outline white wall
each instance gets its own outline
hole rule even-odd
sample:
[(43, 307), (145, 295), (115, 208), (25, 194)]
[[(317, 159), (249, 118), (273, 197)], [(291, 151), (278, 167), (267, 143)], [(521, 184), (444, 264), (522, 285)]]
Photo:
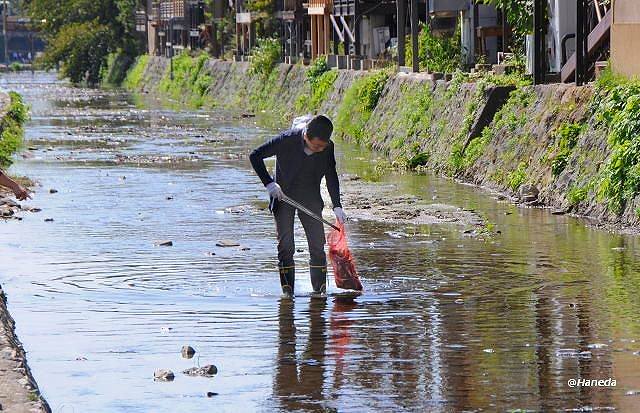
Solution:
[[(547, 55), (551, 72), (561, 72), (561, 60), (562, 56), (561, 45), (562, 38), (567, 34), (576, 32), (576, 2), (565, 0), (549, 0), (549, 4), (550, 22), (547, 41)], [(567, 50), (567, 58), (571, 56), (575, 51), (575, 39), (571, 39), (566, 42)]]
[(361, 50), (359, 53), (370, 58), (375, 58), (380, 52), (384, 51), (384, 44), (378, 45), (376, 41), (374, 41), (374, 29), (385, 25), (385, 16), (375, 15), (364, 16), (360, 22), (360, 30)]

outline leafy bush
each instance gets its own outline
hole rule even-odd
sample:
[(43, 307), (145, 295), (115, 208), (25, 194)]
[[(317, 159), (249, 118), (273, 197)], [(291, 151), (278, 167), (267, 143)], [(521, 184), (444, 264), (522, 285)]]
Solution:
[(133, 57), (125, 53), (123, 50), (120, 49), (107, 55), (106, 65), (101, 66), (100, 79), (103, 84), (110, 85), (120, 85), (126, 78), (128, 68), (131, 66), (134, 61)]
[(75, 83), (86, 82), (94, 85), (100, 81), (100, 72), (109, 52), (110, 34), (109, 27), (94, 22), (74, 23), (63, 27), (56, 37), (48, 45), (44, 57), (44, 64), (46, 68), (53, 69), (58, 62), (62, 62), (61, 70), (63, 75)]
[(144, 54), (138, 57), (135, 63), (129, 70), (123, 82), (124, 87), (130, 90), (134, 90), (138, 89), (140, 85), (146, 68), (149, 60), (149, 55)]
[[(460, 41), (459, 30), (456, 30), (452, 36), (441, 36), (432, 34), (428, 25), (422, 23), (418, 37), (418, 52), (420, 69), (434, 72), (453, 73), (462, 67), (462, 46)], [(412, 50), (410, 37), (408, 37), (405, 56), (407, 62), (412, 62)]]
[(604, 168), (598, 191), (599, 199), (606, 199), (609, 209), (616, 213), (621, 213), (629, 200), (636, 196), (640, 191), (640, 80), (622, 80), (609, 73), (597, 82), (597, 91), (593, 105), (598, 123), (608, 130), (608, 144), (611, 150), (611, 154)]
[(185, 103), (194, 108), (199, 108), (205, 104), (205, 96), (212, 80), (210, 75), (203, 69), (209, 57), (204, 51), (195, 57), (190, 56), (188, 53), (182, 53), (173, 59), (173, 79), (171, 79), (171, 67), (168, 66), (159, 85), (159, 90), (178, 102)]
[(377, 104), (389, 75), (386, 71), (378, 71), (371, 74), (357, 79), (345, 93), (343, 100), (339, 108), (335, 123), (337, 131), (353, 138), (359, 143), (363, 142), (364, 136), (364, 126), (369, 119), (373, 110)]
[(253, 53), (249, 71), (251, 74), (260, 76), (264, 78), (269, 76), (281, 58), (280, 54), (281, 50), (279, 39), (267, 38), (258, 39), (258, 44), (253, 51)]
[(516, 170), (511, 172), (506, 179), (508, 180), (507, 185), (511, 190), (515, 191), (525, 182), (526, 178), (526, 169), (527, 165), (522, 161), (518, 166)]
[(29, 0), (28, 6), (31, 19), (45, 38), (47, 46), (43, 57), (39, 61), (45, 69), (56, 68), (60, 63), (62, 68), (61, 74), (75, 83), (85, 81), (94, 85), (101, 80), (99, 75), (109, 73), (103, 69), (107, 64), (109, 54), (121, 51), (132, 60), (143, 48), (141, 38), (135, 29), (134, 13), (138, 6), (139, 0), (103, 0), (99, 1), (89, 0)]
[(588, 192), (588, 187), (582, 187), (574, 186), (568, 191), (567, 195), (567, 199), (570, 205), (574, 206), (582, 202), (586, 199)]
[(329, 71), (324, 73), (314, 80), (311, 87), (311, 94), (301, 94), (296, 102), (295, 107), (297, 113), (317, 110), (325, 99), (332, 88), (338, 75), (338, 71)]
[(14, 92), (9, 92), (11, 102), (6, 114), (0, 123), (0, 167), (9, 167), (12, 163), (11, 155), (17, 151), (22, 143), (23, 133), (23, 123), (28, 119), (28, 108), (23, 102), (21, 96)]
[(310, 67), (307, 72), (307, 79), (311, 85), (313, 90), (315, 85), (323, 74), (331, 70), (329, 66), (325, 57), (320, 57), (314, 61), (314, 62)]
[(583, 125), (576, 123), (565, 123), (559, 127), (556, 133), (556, 154), (552, 161), (551, 166), (553, 176), (558, 176), (565, 168), (572, 150), (577, 143), (578, 137), (583, 129)]
[(514, 43), (517, 50), (522, 50), (524, 47), (524, 40), (526, 35), (532, 33), (533, 31), (534, 0), (479, 0), (478, 3), (489, 4), (506, 11), (508, 21), (512, 29), (513, 33)]

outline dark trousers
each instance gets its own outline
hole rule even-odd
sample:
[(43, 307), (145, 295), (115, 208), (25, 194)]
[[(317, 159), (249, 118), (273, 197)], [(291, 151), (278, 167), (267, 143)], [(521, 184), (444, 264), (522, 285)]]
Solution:
[[(278, 205), (274, 212), (278, 243), (278, 258), (280, 267), (294, 267), (294, 262), (293, 257), (295, 252), (294, 231), (294, 217), (297, 209), (283, 202), (278, 202)], [(313, 266), (326, 266), (326, 256), (324, 248), (326, 242), (323, 224), (302, 212), (298, 211), (298, 216), (303, 226), (307, 240), (310, 257), (309, 265)], [(317, 215), (321, 215), (323, 206), (316, 203), (305, 203), (299, 200), (300, 202)]]

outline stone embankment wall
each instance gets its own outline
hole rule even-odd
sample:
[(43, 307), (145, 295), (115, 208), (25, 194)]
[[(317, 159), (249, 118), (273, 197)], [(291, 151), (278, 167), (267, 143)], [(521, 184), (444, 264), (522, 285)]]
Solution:
[(384, 152), (392, 166), (433, 172), (499, 192), (524, 205), (553, 207), (555, 213), (569, 213), (595, 218), (594, 222), (608, 227), (635, 231), (640, 223), (640, 205), (637, 194), (640, 183), (640, 167), (636, 167), (632, 155), (625, 158), (631, 169), (638, 168), (638, 184), (634, 184), (635, 175), (616, 169), (609, 137), (613, 125), (602, 121), (599, 111), (604, 91), (593, 85), (578, 87), (560, 84), (537, 86), (517, 85), (503, 106), (499, 107), (488, 126), (475, 136), (469, 135), (494, 89), (505, 81), (492, 75), (470, 82), (462, 75), (448, 82), (434, 82), (424, 75), (384, 72), (331, 71), (323, 74), (312, 88), (308, 78), (309, 69), (298, 65), (277, 65), (269, 75), (254, 74), (249, 64), (202, 58), (201, 68), (194, 65), (185, 73), (174, 72), (174, 81), (169, 80), (169, 61), (163, 58), (146, 56), (133, 69), (136, 79), (128, 84), (130, 89), (187, 104), (195, 100), (198, 108), (222, 107), (250, 114), (264, 115), (279, 126), (285, 126), (293, 117), (308, 112), (327, 113), (336, 119), (336, 132), (345, 139)]

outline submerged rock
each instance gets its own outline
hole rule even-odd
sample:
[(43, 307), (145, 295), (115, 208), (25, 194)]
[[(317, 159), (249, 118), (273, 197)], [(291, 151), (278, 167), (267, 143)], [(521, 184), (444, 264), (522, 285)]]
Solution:
[(173, 381), (175, 377), (174, 373), (171, 370), (167, 369), (159, 369), (154, 372), (154, 380), (159, 381)]
[(195, 354), (196, 352), (194, 348), (190, 346), (186, 345), (182, 347), (181, 353), (183, 358), (191, 359)]
[(189, 368), (183, 371), (183, 374), (190, 376), (194, 376), (211, 377), (218, 373), (218, 368), (214, 365), (206, 365), (200, 368), (196, 367)]

